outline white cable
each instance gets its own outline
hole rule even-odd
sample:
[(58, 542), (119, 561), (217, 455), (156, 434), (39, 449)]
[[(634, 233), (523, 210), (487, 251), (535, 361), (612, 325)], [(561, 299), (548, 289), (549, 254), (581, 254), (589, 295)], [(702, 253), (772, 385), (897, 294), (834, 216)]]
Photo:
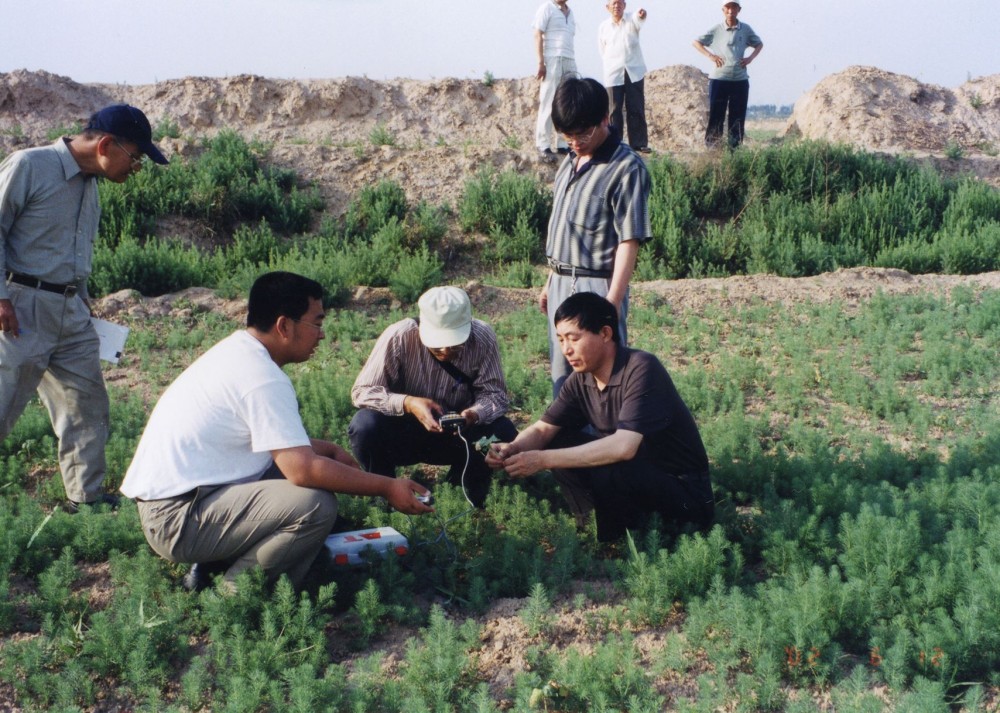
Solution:
[(468, 442), (462, 433), (461, 427), (457, 425), (456, 430), (457, 434), (466, 446), (466, 457), (465, 464), (463, 468), (460, 482), (463, 494), (470, 506), (475, 507), (475, 505), (468, 496), (465, 485), (465, 477), (471, 457), (470, 446)]

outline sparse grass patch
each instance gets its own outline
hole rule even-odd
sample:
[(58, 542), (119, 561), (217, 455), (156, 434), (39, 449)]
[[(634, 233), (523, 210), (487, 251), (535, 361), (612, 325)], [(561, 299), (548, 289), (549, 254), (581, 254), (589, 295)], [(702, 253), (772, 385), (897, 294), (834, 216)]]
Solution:
[(397, 142), (396, 136), (382, 123), (377, 123), (369, 132), (368, 137), (371, 144), (376, 147), (383, 146), (396, 146)]
[(152, 130), (152, 136), (154, 143), (160, 141), (165, 138), (178, 139), (181, 135), (179, 125), (176, 121), (168, 117), (163, 117)]
[(519, 151), (523, 144), (522, 139), (515, 134), (506, 134), (501, 142), (501, 146), (515, 151)]
[(64, 136), (76, 135), (82, 132), (84, 125), (78, 121), (68, 125), (62, 125), (49, 129), (46, 133), (46, 140), (49, 142), (53, 142)]

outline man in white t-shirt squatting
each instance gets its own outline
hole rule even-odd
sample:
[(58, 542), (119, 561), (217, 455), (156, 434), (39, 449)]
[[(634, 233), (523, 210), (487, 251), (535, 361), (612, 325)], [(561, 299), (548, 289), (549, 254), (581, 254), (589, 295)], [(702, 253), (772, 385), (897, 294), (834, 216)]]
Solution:
[[(291, 272), (271, 272), (260, 277), (250, 290), (246, 330), (237, 331), (203, 354), (168, 387), (153, 410), (120, 490), (136, 501), (146, 539), (154, 551), (171, 562), (210, 563), (215, 571), (224, 571), (224, 581), (231, 589), (239, 573), (259, 565), (271, 583), (284, 573), (298, 586), (321, 548), (337, 516), (336, 493), (385, 497), (394, 509), (412, 515), (433, 511), (415, 498), (427, 490), (416, 482), (365, 473), (346, 450), (331, 442), (308, 438), (302, 423), (293, 386), (282, 366), (309, 360), (323, 335), (323, 290), (319, 283)], [(197, 589), (207, 583), (195, 566), (185, 579), (185, 586)]]

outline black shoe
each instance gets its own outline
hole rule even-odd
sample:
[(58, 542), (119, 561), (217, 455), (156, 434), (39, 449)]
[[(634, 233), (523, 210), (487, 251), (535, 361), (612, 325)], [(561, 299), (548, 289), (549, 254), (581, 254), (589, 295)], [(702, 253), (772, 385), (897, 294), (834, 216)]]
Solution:
[(183, 577), (181, 583), (184, 589), (190, 592), (199, 592), (211, 586), (213, 581), (213, 576), (225, 572), (228, 567), (228, 563), (223, 561), (200, 563), (194, 563), (191, 568)]
[(100, 495), (96, 500), (87, 502), (79, 502), (67, 499), (65, 507), (68, 514), (77, 514), (82, 506), (90, 508), (106, 505), (112, 510), (117, 510), (120, 503), (120, 498), (112, 494), (105, 493)]
[(648, 146), (643, 146), (645, 147), (640, 147), (636, 149), (635, 150), (640, 153), (645, 154), (650, 154), (652, 153), (652, 149)]
[(558, 155), (549, 148), (547, 148), (539, 151), (539, 157), (541, 161), (547, 162), (554, 161)]
[(562, 155), (568, 155), (569, 153), (569, 148), (567, 147), (558, 147), (556, 150), (557, 154)]

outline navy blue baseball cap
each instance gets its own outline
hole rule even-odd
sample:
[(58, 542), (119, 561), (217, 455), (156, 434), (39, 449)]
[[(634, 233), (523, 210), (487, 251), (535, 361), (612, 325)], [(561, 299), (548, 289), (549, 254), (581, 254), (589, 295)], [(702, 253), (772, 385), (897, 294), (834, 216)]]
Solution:
[(91, 116), (85, 129), (103, 132), (131, 142), (136, 144), (140, 151), (157, 164), (165, 165), (169, 162), (160, 151), (152, 142), (152, 133), (150, 124), (144, 113), (137, 108), (126, 104), (119, 104), (103, 108)]

